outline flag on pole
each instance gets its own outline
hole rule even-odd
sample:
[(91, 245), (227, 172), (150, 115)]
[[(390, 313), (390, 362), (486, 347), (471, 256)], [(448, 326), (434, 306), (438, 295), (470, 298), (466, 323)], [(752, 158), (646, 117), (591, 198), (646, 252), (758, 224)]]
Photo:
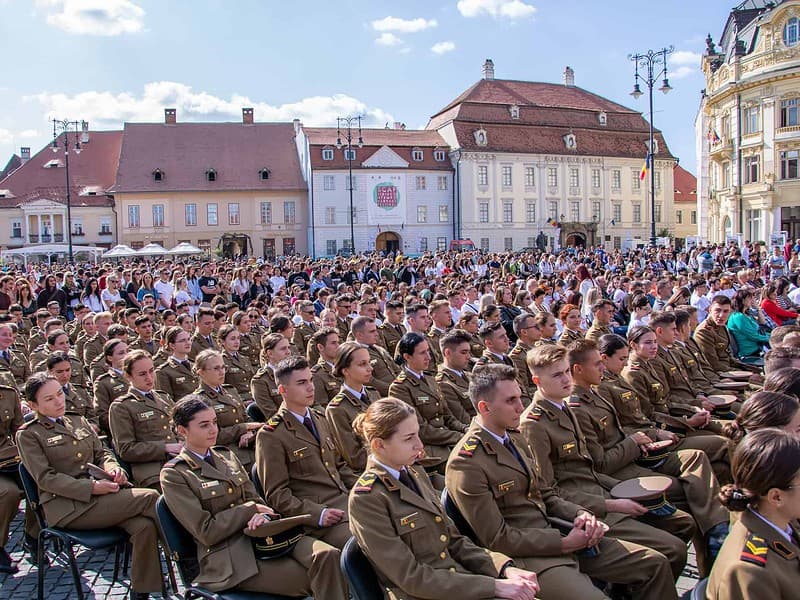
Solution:
[(646, 178), (647, 172), (650, 167), (649, 160), (650, 162), (650, 155), (648, 154), (642, 167), (639, 176), (640, 180), (644, 180)]

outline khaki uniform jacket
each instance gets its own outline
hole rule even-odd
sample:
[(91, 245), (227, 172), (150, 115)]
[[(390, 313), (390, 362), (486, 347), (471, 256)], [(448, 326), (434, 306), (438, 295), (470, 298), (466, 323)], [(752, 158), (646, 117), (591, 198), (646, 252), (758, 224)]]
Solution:
[(741, 519), (733, 524), (711, 571), (706, 596), (709, 600), (750, 600), (785, 599), (797, 597), (800, 586), (800, 533), (795, 523), (792, 527), (793, 535), (791, 544), (774, 529), (747, 509), (741, 515)]
[(27, 352), (29, 356), (32, 353), (34, 349), (46, 343), (46, 338), (45, 338), (43, 330), (37, 326), (34, 326), (30, 331), (28, 340), (27, 345)]
[(348, 336), (350, 332), (350, 328), (352, 321), (352, 317), (348, 316), (344, 319), (337, 316), (337, 324), (336, 326), (339, 332), (340, 340), (347, 340)]
[(432, 597), (465, 600), (494, 599), (494, 580), (502, 567), (509, 559), (476, 546), (464, 536), (460, 535), (441, 507), (438, 496), (424, 470), (413, 467), (406, 468), (420, 490), (418, 494), (402, 484), (371, 458), (367, 469), (350, 493), (349, 502), (351, 530), (361, 548), (374, 566), (389, 598), (407, 600)]
[(150, 342), (146, 342), (140, 338), (142, 337), (137, 336), (130, 344), (128, 347), (129, 351), (140, 349), (145, 351), (152, 357), (156, 355), (160, 348), (159, 343), (155, 339), (151, 339)]
[(176, 457), (166, 463), (160, 475), (160, 479), (165, 501), (177, 519), (196, 541), (200, 573), (194, 582), (215, 591), (227, 590), (257, 574), (258, 570), (251, 539), (242, 533), (250, 518), (257, 513), (256, 504), (263, 504), (247, 472), (228, 448), (216, 447), (210, 450), (215, 466), (210, 465), (185, 449)]
[(443, 364), (443, 355), (440, 344), (440, 341), (445, 332), (434, 327), (432, 327), (429, 331), (426, 336), (428, 343), (432, 360), (429, 368), (435, 375), (438, 365)]
[(128, 393), (112, 403), (109, 412), (109, 423), (115, 450), (121, 459), (131, 464), (133, 481), (144, 488), (158, 483), (160, 469), (168, 457), (165, 448), (165, 443), (173, 443), (177, 441), (170, 425), (170, 419), (173, 402), (154, 391), (152, 399), (146, 397), (130, 387)]
[(450, 411), (457, 420), (465, 426), (469, 425), (476, 412), (471, 402), (468, 391), (471, 378), (470, 373), (464, 372), (461, 375), (443, 365), (439, 365), (438, 371), (435, 378), (439, 394), (445, 401)]
[(636, 392), (640, 403), (642, 412), (645, 417), (657, 423), (665, 422), (663, 416), (670, 414), (670, 402), (668, 398), (665, 384), (661, 381), (649, 361), (630, 359), (628, 365), (621, 371), (621, 379)]
[(70, 383), (64, 389), (67, 412), (78, 414), (94, 425), (98, 425), (97, 419), (92, 398), (86, 389)]
[(644, 415), (638, 394), (620, 375), (605, 371), (603, 375), (603, 379), (598, 388), (599, 395), (613, 404), (622, 427), (627, 435), (641, 430), (652, 439), (656, 438), (658, 429), (654, 422)]
[(736, 366), (739, 361), (735, 361), (730, 349), (730, 340), (727, 328), (723, 326), (717, 326), (709, 316), (703, 322), (699, 324), (694, 333), (694, 339), (699, 347), (703, 356), (709, 363), (713, 370), (719, 373), (730, 370)]
[(674, 358), (679, 361), (689, 381), (694, 389), (707, 392), (711, 391), (713, 387), (713, 383), (711, 379), (707, 377), (703, 365), (700, 364), (690, 348), (683, 342), (677, 341), (672, 349)]
[(673, 355), (673, 351), (659, 346), (657, 356), (651, 362), (655, 372), (659, 374), (659, 379), (667, 384), (667, 393), (672, 405), (678, 404), (683, 404), (691, 406), (700, 406), (700, 404), (696, 399), (697, 394), (700, 390), (695, 391), (678, 360)]
[(367, 347), (371, 365), (373, 369), (371, 384), (380, 393), (381, 397), (387, 396), (389, 388), (392, 382), (402, 369), (394, 360), (391, 354), (383, 347), (377, 344)]
[(514, 363), (509, 356), (503, 354), (502, 358), (487, 349), (486, 348), (480, 358), (477, 359), (475, 366), (490, 364), (501, 364), (514, 367)]
[(390, 355), (394, 356), (398, 342), (406, 332), (404, 325), (393, 325), (387, 322), (383, 322), (378, 328), (382, 343), (383, 346)]
[[(77, 386), (83, 387), (87, 389), (91, 389), (91, 381), (87, 378), (84, 366), (77, 357), (70, 352), (68, 355), (71, 368), (71, 373), (70, 382)], [(46, 371), (47, 367), (46, 363), (52, 353), (46, 345), (37, 355), (31, 357), (30, 363), (32, 372), (39, 372)]]
[(219, 350), (218, 346), (213, 333), (210, 336), (212, 341), (210, 344), (207, 338), (201, 336), (196, 330), (191, 339), (192, 344), (189, 356), (189, 360), (193, 361), (200, 352), (207, 349)]
[(350, 467), (354, 473), (359, 474), (365, 469), (367, 460), (367, 449), (362, 439), (353, 431), (352, 424), (356, 416), (367, 409), (369, 405), (379, 399), (381, 395), (374, 388), (366, 387), (367, 400), (366, 404), (361, 398), (357, 398), (343, 386), (339, 392), (326, 407), (325, 416), (335, 443), (340, 454), (344, 460)]
[(155, 372), (156, 376), (156, 389), (161, 392), (166, 396), (174, 403), (195, 390), (199, 384), (199, 379), (193, 371), (191, 367), (191, 361), (187, 360), (183, 364), (173, 357), (170, 357), (164, 364), (156, 368)]
[(20, 397), (15, 386), (0, 385), (0, 451), (5, 452), (10, 447), (15, 445), (15, 434), (23, 422), (23, 417), (21, 408)]
[(699, 345), (694, 337), (689, 337), (686, 343), (686, 349), (690, 352), (697, 362), (704, 377), (713, 384), (715, 384), (721, 380), (720, 371), (715, 370), (705, 355), (703, 350)]
[(559, 338), (557, 343), (562, 346), (566, 347), (573, 342), (584, 338), (584, 334), (580, 331), (573, 331), (565, 328)]
[(333, 375), (331, 364), (321, 358), (311, 369), (315, 392), (315, 406), (324, 410), (327, 405), (337, 394), (342, 384), (341, 380)]
[(531, 562), (526, 560), (526, 567), (538, 572), (555, 566), (576, 564), (572, 557), (561, 553), (561, 533), (549, 525), (548, 514), (573, 522), (582, 507), (561, 499), (540, 477), (540, 470), (530, 446), (518, 431), (509, 431), (508, 436), (524, 463), (524, 467), (509, 450), (474, 420), (468, 431), (450, 455), (446, 471), (446, 485), (449, 493), (474, 531), (480, 545), (515, 558), (537, 558)]
[(238, 459), (246, 468), (254, 462), (254, 451), (255, 439), (251, 438), (247, 448), (239, 448), (239, 439), (247, 430), (246, 424), (248, 420), (245, 405), (233, 386), (224, 384), (219, 392), (201, 382), (199, 386), (193, 393), (202, 398), (215, 412), (217, 418), (218, 432), (217, 443), (221, 446), (226, 446), (235, 453)]
[(532, 380), (532, 375), (527, 365), (526, 358), (528, 351), (533, 348), (519, 340), (510, 352), (509, 356), (517, 373), (516, 380), (521, 389), (523, 406), (529, 405), (537, 389)]
[(484, 353), (485, 347), (478, 336), (474, 334), (470, 334), (471, 339), (470, 346), (472, 358), (477, 359)]
[(609, 327), (604, 326), (600, 326), (595, 323), (593, 323), (587, 331), (585, 335), (585, 339), (590, 340), (597, 342), (604, 335), (613, 333)]
[(95, 415), (101, 432), (110, 436), (110, 430), (108, 422), (110, 407), (114, 400), (122, 397), (128, 391), (128, 384), (123, 375), (109, 368), (109, 370), (97, 378), (94, 383), (94, 403)]
[[(256, 461), (258, 473), (263, 485), (268, 505), (283, 516), (294, 516), (302, 514), (312, 514), (314, 524), (319, 523), (323, 510), (329, 507), (347, 511), (347, 492), (357, 479), (339, 455), (323, 415), (314, 408), (309, 409), (312, 421), (319, 436), (319, 442), (306, 427), (282, 404), (278, 411), (256, 435)], [(320, 530), (312, 527), (311, 532)]]
[(258, 366), (259, 355), (261, 350), (260, 345), (260, 338), (258, 334), (252, 331), (245, 334), (240, 334), (240, 343), (239, 354), (240, 354), (246, 357), (254, 368)]
[(250, 385), (252, 398), (267, 419), (276, 413), (282, 402), (282, 398), (278, 391), (278, 385), (274, 377), (274, 372), (269, 364), (266, 364), (258, 370), (252, 379)]
[(299, 355), (306, 356), (309, 341), (316, 331), (316, 326), (312, 323), (302, 321), (299, 325), (295, 327), (292, 343), (298, 351)]
[(23, 354), (16, 350), (10, 348), (10, 360), (0, 358), (0, 373), (7, 371), (11, 373), (14, 382), (17, 388), (22, 391), (27, 380), (31, 373), (29, 364)]
[(255, 374), (255, 370), (252, 365), (248, 356), (239, 351), (235, 356), (227, 351), (223, 351), (223, 361), (226, 368), (225, 383), (234, 387), (242, 401), (246, 404), (253, 400), (250, 388), (250, 382)]
[(92, 481), (86, 470), (86, 463), (91, 462), (109, 471), (120, 468), (110, 450), (104, 446), (87, 420), (78, 415), (67, 414), (62, 418), (65, 424), (61, 425), (41, 415), (21, 425), (17, 433), (17, 443), (23, 463), (38, 485), (40, 492), (40, 503), (50, 526), (68, 526), (71, 521), (91, 510), (96, 504), (96, 497), (92, 495)]
[(103, 354), (103, 347), (108, 338), (97, 333), (86, 341), (83, 347), (82, 354), (79, 356), (82, 356), (84, 365), (89, 366), (93, 363), (94, 359)]

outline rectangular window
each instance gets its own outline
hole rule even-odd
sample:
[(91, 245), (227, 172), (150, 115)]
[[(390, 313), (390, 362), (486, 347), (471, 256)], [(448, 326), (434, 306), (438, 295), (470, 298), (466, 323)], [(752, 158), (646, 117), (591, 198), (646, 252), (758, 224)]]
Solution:
[[(22, 238), (22, 221), (12, 221), (11, 226), (12, 231), (11, 236), (13, 238)], [(73, 223), (74, 226), (74, 220)]]
[(512, 167), (506, 165), (502, 167), (502, 186), (505, 188), (512, 188)]
[(295, 254), (295, 237), (290, 237), (288, 238), (283, 238), (282, 242), (283, 246), (283, 255), (290, 256)]
[(557, 222), (558, 216), (558, 202), (553, 200), (548, 201), (548, 217), (553, 220)]
[[(73, 218), (72, 221), (72, 236), (84, 236), (84, 231), (83, 224), (82, 220)], [(109, 217), (104, 217), (101, 221), (101, 231), (102, 233), (104, 224), (110, 234), (111, 224)], [(21, 223), (20, 225), (20, 231), (21, 229)]]
[(193, 203), (189, 203), (185, 205), (185, 226), (197, 226), (197, 205)]
[(481, 238), (480, 239), (480, 247), (481, 251), (488, 252), (490, 247), (489, 242), (489, 238), (487, 237), (483, 237)]
[(438, 186), (437, 186), (439, 191), (446, 191), (448, 188), (448, 176), (438, 176)]
[(417, 223), (427, 223), (427, 205), (419, 205), (417, 208)]
[(744, 135), (760, 132), (759, 117), (759, 106), (754, 106), (743, 109), (742, 120), (742, 131)]
[(657, 171), (654, 172), (655, 185), (655, 189), (657, 190), (661, 190), (661, 172)]
[(272, 201), (265, 201), (260, 203), (260, 223), (263, 225), (272, 225)]
[(730, 134), (731, 128), (729, 115), (724, 115), (721, 120), (721, 129), (720, 134), (722, 137), (722, 141), (724, 142), (730, 139)]
[(676, 211), (676, 223), (678, 224), (682, 224), (683, 222), (682, 212), (683, 211), (680, 210)]
[(697, 223), (697, 212), (695, 211), (691, 211), (690, 220), (690, 222), (692, 225), (696, 225)]
[(330, 225), (335, 224), (336, 220), (336, 207), (325, 207), (325, 224)]
[(635, 192), (641, 190), (641, 175), (640, 171), (634, 170), (632, 173), (632, 188)]
[(729, 162), (727, 162), (722, 165), (722, 184), (723, 188), (728, 188), (731, 184), (731, 166)]
[(140, 209), (139, 205), (128, 205), (128, 228), (140, 228)]
[(348, 190), (357, 190), (357, 178), (356, 174), (351, 176), (345, 176), (346, 188), (344, 189)]
[(445, 223), (449, 221), (449, 209), (448, 205), (444, 204), (439, 206), (439, 223)]
[(592, 189), (599, 189), (601, 185), (601, 178), (600, 169), (592, 169), (591, 175), (592, 177)]
[(351, 240), (348, 238), (344, 240), (343, 239), (341, 247), (343, 251), (350, 252), (352, 252)]
[(153, 216), (153, 227), (164, 227), (164, 204), (154, 204), (152, 208)]
[(574, 223), (580, 222), (580, 201), (570, 201), (570, 220)]
[(504, 237), (504, 250), (507, 251), (513, 251), (513, 238), (511, 237)]
[(344, 152), (344, 159), (348, 161), (352, 161), (356, 160), (356, 151), (353, 149), (345, 149)]
[(324, 175), (323, 180), (323, 191), (335, 191), (335, 176), (331, 175)]
[(632, 205), (633, 211), (633, 222), (639, 224), (637, 223), (641, 223), (642, 218), (641, 211), (641, 204), (636, 203)]
[(622, 220), (622, 204), (615, 203), (612, 207), (612, 218), (615, 224), (621, 224)]
[(526, 223), (536, 223), (536, 202), (532, 200), (528, 200), (526, 203)]
[(503, 200), (503, 223), (513, 223), (513, 200)]
[(437, 251), (446, 251), (447, 249), (447, 238), (445, 237), (437, 237)]
[(296, 206), (294, 201), (284, 201), (284, 224), (292, 224), (292, 225), (296, 223)]
[(614, 236), (613, 241), (614, 250), (615, 249), (621, 249), (621, 237), (619, 236)]
[(525, 188), (531, 188), (535, 187), (535, 167), (525, 167)]
[(240, 225), (239, 203), (228, 203), (228, 215), (229, 225)]
[(662, 220), (662, 205), (657, 203), (655, 205), (655, 221), (659, 224)]
[(800, 160), (800, 151), (796, 150), (780, 151), (781, 175), (781, 179), (794, 179), (798, 178), (798, 164)]
[(337, 241), (335, 240), (327, 240), (326, 243), (326, 254), (331, 256), (336, 254), (337, 250)]
[(536, 237), (528, 237), (527, 240), (527, 247), (530, 248), (535, 248), (536, 246)]
[(570, 168), (570, 188), (580, 188), (579, 173), (579, 168)]
[(428, 238), (426, 237), (421, 237), (419, 241), (419, 251), (422, 252), (427, 252), (428, 248)]
[(592, 221), (599, 223), (601, 220), (601, 203), (598, 201), (592, 201)]
[(547, 171), (548, 187), (553, 188), (558, 187), (558, 171), (557, 167), (548, 167)]
[[(798, 98), (781, 100), (780, 126), (783, 127), (795, 126), (800, 125), (800, 120), (798, 117)], [(758, 239), (752, 237), (749, 239)]]
[(425, 190), (426, 188), (426, 177), (424, 176), (416, 176), (415, 180), (416, 184), (416, 190)]
[(423, 161), (424, 155), (424, 154), (422, 150), (418, 150), (414, 149), (416, 150), (412, 150), (412, 160), (418, 162)]
[[(111, 217), (103, 216), (100, 220), (100, 234), (112, 234), (111, 227), (112, 227), (111, 222)], [(78, 224), (80, 225), (80, 231), (83, 232), (82, 225)]]
[(746, 212), (747, 234), (747, 239), (756, 240), (761, 238), (761, 209), (748, 209)]
[(612, 172), (612, 180), (611, 185), (612, 189), (618, 190), (621, 189), (621, 170), (615, 168)]
[(218, 203), (209, 203), (207, 206), (207, 224), (210, 226), (218, 226)]
[(327, 148), (323, 149), (322, 150), (322, 159), (326, 161), (332, 161), (334, 157), (334, 153), (333, 149)]
[(488, 186), (488, 166), (484, 165), (478, 165), (478, 186)]
[(489, 223), (489, 203), (483, 201), (479, 203), (479, 223)]
[(744, 175), (745, 183), (756, 183), (759, 179), (759, 156), (750, 156), (745, 158), (744, 162), (745, 164), (745, 171)]

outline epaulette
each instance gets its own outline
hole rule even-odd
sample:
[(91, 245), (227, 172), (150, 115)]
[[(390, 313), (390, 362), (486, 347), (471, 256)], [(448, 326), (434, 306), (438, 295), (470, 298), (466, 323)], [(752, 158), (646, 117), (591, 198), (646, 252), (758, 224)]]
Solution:
[(162, 466), (165, 467), (174, 467), (181, 463), (182, 462), (186, 462), (186, 458), (179, 455), (174, 457), (168, 461)]
[(395, 381), (400, 382), (405, 381), (407, 378), (407, 373), (404, 371), (402, 371), (396, 376)]
[(527, 415), (527, 419), (533, 420), (535, 421), (539, 421), (543, 412), (542, 410), (537, 407), (534, 407)]
[(318, 362), (319, 363), (312, 365), (310, 369), (312, 373), (316, 373), (317, 372), (322, 368), (322, 364)]
[(275, 414), (266, 422), (265, 427), (268, 431), (274, 431), (279, 424), (283, 421), (283, 417), (279, 414)]
[(328, 406), (336, 407), (340, 405), (344, 398), (344, 394), (337, 394), (334, 398), (329, 401)]
[(365, 471), (357, 481), (353, 488), (353, 492), (359, 494), (367, 493), (371, 492), (374, 484), (377, 478), (376, 474), (369, 471)]
[(767, 561), (768, 545), (765, 539), (751, 532), (747, 538), (744, 546), (740, 555), (740, 560), (756, 565), (762, 568), (766, 566)]
[(570, 396), (568, 402), (567, 400), (567, 405), (571, 408), (580, 408), (581, 406), (581, 399), (579, 395), (575, 394)]
[(480, 441), (479, 437), (472, 435), (464, 441), (462, 446), (459, 451), (458, 455), (471, 458)]

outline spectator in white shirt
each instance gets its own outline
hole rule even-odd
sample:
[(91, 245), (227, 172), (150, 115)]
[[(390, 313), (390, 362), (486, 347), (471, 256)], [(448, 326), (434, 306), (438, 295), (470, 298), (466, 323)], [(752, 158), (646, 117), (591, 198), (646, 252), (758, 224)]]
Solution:
[(169, 272), (165, 269), (160, 272), (160, 279), (154, 284), (154, 288), (158, 294), (157, 303), (157, 308), (160, 312), (171, 307), (172, 299), (175, 291), (173, 286), (169, 279)]

